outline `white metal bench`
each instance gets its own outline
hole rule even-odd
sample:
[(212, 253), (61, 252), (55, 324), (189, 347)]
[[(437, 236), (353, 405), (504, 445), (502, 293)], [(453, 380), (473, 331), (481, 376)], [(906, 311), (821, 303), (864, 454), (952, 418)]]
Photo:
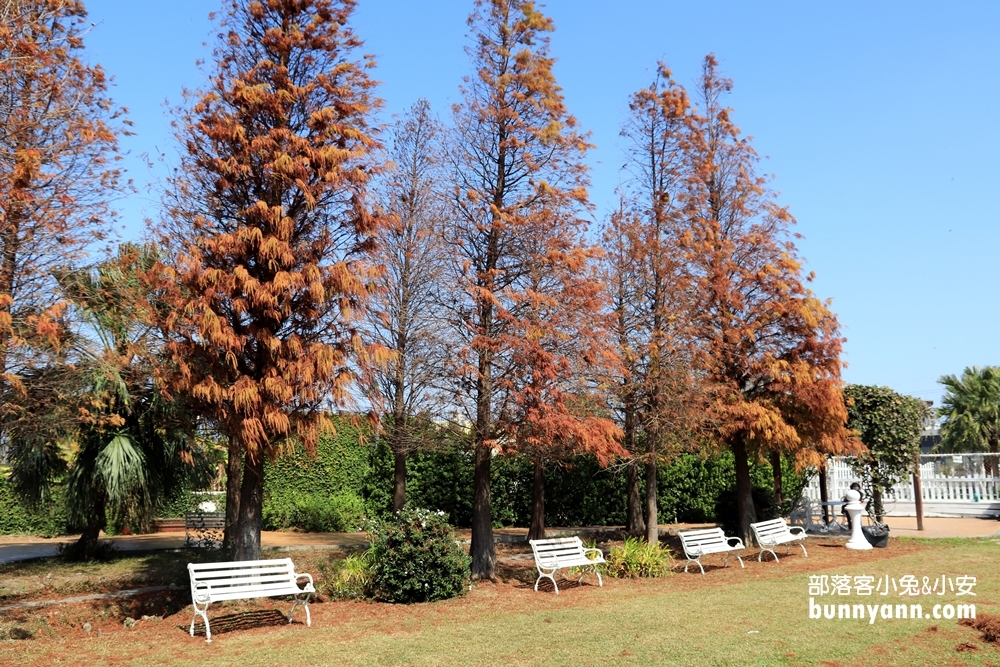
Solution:
[[(290, 624), (295, 608), (301, 603), (305, 607), (307, 626), (312, 626), (308, 602), (315, 590), (311, 574), (297, 574), (290, 558), (267, 560), (188, 564), (194, 612), (189, 632), (193, 637), (196, 619), (200, 615), (204, 620), (207, 642), (212, 641), (207, 611), (212, 602), (263, 597), (294, 596), (295, 600), (288, 617)], [(303, 588), (298, 583), (302, 578), (307, 580)]]
[(577, 567), (584, 568), (578, 581), (581, 582), (588, 567), (597, 575), (599, 586), (603, 586), (602, 579), (596, 565), (606, 562), (600, 549), (592, 548), (585, 548), (579, 537), (565, 537), (529, 541), (533, 551), (536, 567), (539, 573), (533, 590), (538, 591), (538, 585), (542, 578), (549, 578), (553, 583), (557, 595), (559, 591), (555, 579), (555, 574), (559, 569)]
[(725, 553), (724, 567), (727, 567), (729, 554), (734, 552), (742, 567), (746, 568), (739, 553), (735, 553), (746, 549), (742, 539), (735, 537), (727, 538), (721, 528), (706, 528), (678, 532), (687, 561), (684, 569), (686, 573), (691, 562), (697, 564), (704, 576), (704, 569), (700, 561), (701, 556), (718, 553)]
[(802, 548), (804, 555), (809, 556), (803, 542), (807, 536), (803, 527), (795, 526), (790, 527), (781, 517), (776, 519), (750, 524), (754, 539), (761, 550), (758, 556), (758, 562), (762, 560), (763, 553), (770, 552), (777, 562), (779, 560), (773, 548), (782, 544), (786, 544), (786, 554), (790, 552), (791, 544), (796, 543)]

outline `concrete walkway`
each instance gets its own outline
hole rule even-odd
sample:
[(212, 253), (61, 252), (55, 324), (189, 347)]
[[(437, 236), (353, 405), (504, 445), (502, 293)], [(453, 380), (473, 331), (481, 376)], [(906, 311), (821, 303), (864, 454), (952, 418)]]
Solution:
[[(893, 536), (924, 537), (1000, 537), (1000, 521), (989, 519), (961, 518), (924, 518), (924, 531), (916, 531), (916, 517), (886, 517)], [(262, 547), (283, 550), (316, 549), (354, 549), (367, 547), (368, 539), (366, 533), (308, 533), (263, 531), (261, 537)], [(56, 556), (60, 545), (75, 542), (76, 537), (70, 536), (49, 539), (22, 535), (0, 536), (0, 564)], [(185, 542), (184, 532), (143, 535), (117, 536), (108, 538), (120, 552), (131, 552), (182, 549)], [(606, 532), (614, 527), (547, 528), (547, 536), (584, 535)], [(527, 528), (494, 529), (494, 539), (498, 542), (517, 542), (526, 540)], [(676, 535), (677, 530), (702, 527), (709, 524), (674, 524), (660, 526), (660, 533)], [(461, 540), (470, 540), (471, 532), (467, 529), (460, 529), (456, 532)]]

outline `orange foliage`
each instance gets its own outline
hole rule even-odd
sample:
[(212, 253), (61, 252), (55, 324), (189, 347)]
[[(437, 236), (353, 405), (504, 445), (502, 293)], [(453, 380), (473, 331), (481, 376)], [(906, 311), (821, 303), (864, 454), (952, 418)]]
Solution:
[(120, 172), (113, 164), (117, 159), (117, 135), (125, 132), (123, 114), (106, 96), (107, 80), (100, 66), (87, 66), (81, 58), (87, 24), (84, 4), (76, 0), (5, 2), (0, 9), (0, 372), (5, 384), (18, 386), (17, 374), (38, 361), (40, 352), (57, 348), (64, 333), (60, 312), (42, 313), (58, 300), (53, 272), (77, 266), (85, 259), (88, 246), (105, 237), (113, 217), (107, 202), (119, 188)]
[(590, 145), (567, 110), (553, 73), (547, 33), (553, 30), (552, 21), (526, 0), (478, 0), (469, 22), (473, 39), (468, 51), (476, 72), (462, 85), (463, 102), (455, 107), (452, 162), (456, 165), (452, 200), (455, 221), (445, 236), (454, 254), (451, 305), (461, 316), (461, 344), (455, 364), (456, 389), (468, 398), (476, 452), (472, 546), (473, 578), (495, 578), (496, 562), (491, 529), (489, 471), (495, 442), (507, 446), (542, 440), (538, 433), (551, 433), (550, 423), (572, 418), (563, 394), (567, 375), (576, 368), (565, 356), (558, 295), (573, 284), (572, 276), (580, 275), (588, 258), (579, 254), (585, 222), (580, 215), (588, 208), (586, 167), (581, 159)]
[[(284, 437), (294, 435), (311, 448), (326, 421), (322, 411), (347, 404), (358, 373), (385, 351), (365, 345), (357, 329), (377, 270), (363, 259), (384, 221), (366, 204), (366, 190), (378, 144), (369, 119), (378, 102), (372, 97), (371, 60), (353, 57), (361, 43), (348, 26), (353, 0), (233, 0), (215, 53), (216, 71), (207, 90), (181, 116), (179, 135), (185, 149), (180, 176), (173, 182), (171, 218), (164, 227), (160, 241), (177, 255), (164, 274), (166, 297), (172, 308), (162, 323), (169, 332), (173, 389), (197, 397), (247, 455), (247, 465), (258, 470), (263, 454), (274, 454)], [(248, 488), (245, 472), (243, 495), (260, 491)]]

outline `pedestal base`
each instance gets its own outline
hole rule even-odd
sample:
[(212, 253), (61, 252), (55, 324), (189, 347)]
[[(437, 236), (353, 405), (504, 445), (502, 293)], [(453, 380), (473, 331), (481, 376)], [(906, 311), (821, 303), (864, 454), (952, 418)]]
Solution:
[[(845, 546), (849, 549), (856, 550), (872, 550), (872, 546), (865, 537), (862, 531), (861, 520), (861, 515), (863, 508), (857, 500), (857, 498), (851, 498), (845, 508), (851, 520), (852, 530), (851, 537)], [(852, 491), (848, 494), (856, 494), (857, 492)]]

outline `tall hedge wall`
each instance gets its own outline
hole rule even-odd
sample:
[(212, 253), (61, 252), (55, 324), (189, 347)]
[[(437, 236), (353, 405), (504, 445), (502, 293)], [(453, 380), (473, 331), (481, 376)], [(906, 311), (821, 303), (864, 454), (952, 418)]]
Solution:
[[(347, 419), (338, 419), (335, 432), (321, 436), (314, 457), (298, 447), (265, 465), (264, 529), (298, 528), (309, 530), (355, 530), (362, 524), (364, 515), (384, 516), (391, 511), (393, 460), (390, 451), (369, 432), (363, 432)], [(735, 513), (735, 479), (732, 455), (725, 451), (713, 459), (687, 453), (660, 467), (657, 487), (661, 522), (730, 522)], [(625, 522), (626, 476), (621, 468), (602, 469), (592, 457), (582, 457), (567, 465), (550, 465), (546, 470), (546, 524), (550, 526), (621, 525)], [(407, 499), (410, 506), (445, 511), (452, 525), (471, 525), (473, 469), (472, 451), (460, 444), (445, 442), (438, 448), (413, 454), (408, 461)], [(496, 526), (527, 526), (530, 520), (533, 470), (529, 460), (521, 457), (496, 457), (492, 467), (492, 508)], [(31, 509), (22, 506), (0, 474), (0, 533), (32, 533), (51, 536), (65, 531), (65, 505), (57, 489), (57, 499), (43, 508)], [(753, 491), (761, 519), (778, 515), (780, 510), (773, 507), (772, 472), (768, 463), (752, 464)], [(157, 514), (161, 517), (180, 516), (200, 501), (184, 488), (167, 500)], [(784, 478), (787, 498), (796, 498), (805, 480), (785, 465)]]

